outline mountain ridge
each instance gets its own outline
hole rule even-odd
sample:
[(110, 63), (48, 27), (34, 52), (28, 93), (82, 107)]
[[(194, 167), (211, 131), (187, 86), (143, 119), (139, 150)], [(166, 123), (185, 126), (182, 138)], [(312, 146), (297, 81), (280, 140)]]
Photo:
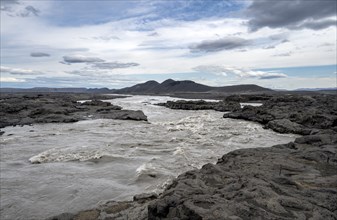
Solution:
[(247, 93), (266, 92), (270, 92), (275, 91), (267, 88), (266, 88), (253, 84), (246, 84), (227, 86), (218, 87), (214, 87), (202, 84), (189, 80), (179, 80), (168, 79), (160, 83), (154, 80), (150, 80), (143, 83), (140, 83), (132, 86), (119, 89), (97, 88), (86, 88), (82, 87), (76, 88), (53, 88), (45, 87), (23, 88), (0, 88), (0, 91), (4, 93), (102, 93), (133, 94), (156, 95), (190, 93), (200, 94), (203, 93), (215, 94), (218, 93)]
[(176, 81), (172, 79), (168, 79), (160, 83), (153, 80), (143, 83), (137, 84), (133, 86), (120, 89), (116, 90), (115, 93), (123, 94), (156, 94), (179, 93), (184, 93), (188, 92), (193, 93), (233, 93), (256, 92), (264, 92), (273, 91), (273, 90), (266, 88), (253, 84), (246, 84), (229, 86), (217, 87), (208, 86), (206, 85), (197, 83), (193, 81), (189, 80)]

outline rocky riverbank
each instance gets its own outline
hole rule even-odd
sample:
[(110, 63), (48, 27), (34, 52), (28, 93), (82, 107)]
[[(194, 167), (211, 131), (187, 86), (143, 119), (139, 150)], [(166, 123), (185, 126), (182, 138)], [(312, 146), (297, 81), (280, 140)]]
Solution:
[[(120, 106), (111, 105), (111, 103), (100, 101), (102, 99), (107, 99), (120, 98), (124, 96), (109, 96), (90, 94), (75, 94), (45, 93), (43, 94), (2, 94), (0, 101), (0, 129), (6, 126), (27, 125), (35, 123), (65, 123), (76, 122), (82, 120), (102, 118), (128, 120), (147, 120), (147, 118), (142, 111), (123, 110)], [(78, 102), (81, 100), (90, 100), (83, 102)]]
[(298, 138), (293, 142), (268, 148), (247, 149), (237, 150), (223, 156), (216, 165), (206, 164), (199, 170), (192, 170), (181, 175), (158, 197), (152, 194), (136, 196), (132, 202), (109, 202), (94, 209), (81, 212), (74, 215), (65, 213), (50, 219), (60, 220), (119, 219), (191, 219), (305, 219), (337, 219), (337, 159), (336, 154), (337, 136), (332, 134), (323, 134)]
[(216, 164), (206, 164), (200, 169), (187, 172), (181, 175), (160, 195), (144, 195), (136, 196), (132, 202), (110, 202), (93, 209), (74, 214), (64, 214), (50, 219), (73, 219), (213, 219), (337, 219), (337, 167), (336, 96), (324, 96), (280, 96), (269, 98), (265, 101), (263, 106), (257, 107), (248, 106), (231, 113), (225, 114), (224, 117), (256, 121), (279, 132), (290, 132), (305, 135), (292, 142), (267, 148), (244, 149), (231, 152), (221, 157)]
[(242, 119), (257, 122), (263, 124), (265, 128), (269, 128), (277, 132), (284, 133), (293, 133), (303, 135), (314, 134), (322, 130), (332, 130), (337, 132), (337, 96), (333, 95), (315, 95), (311, 96), (289, 95), (285, 95), (283, 96), (275, 96), (265, 101), (263, 105), (258, 107), (246, 106), (237, 111), (225, 114), (224, 118)]

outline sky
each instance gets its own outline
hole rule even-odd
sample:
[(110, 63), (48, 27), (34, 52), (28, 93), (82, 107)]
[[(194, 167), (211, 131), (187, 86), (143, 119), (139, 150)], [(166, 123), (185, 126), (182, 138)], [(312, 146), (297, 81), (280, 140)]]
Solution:
[(336, 57), (337, 51), (337, 0), (254, 0), (250, 1), (236, 0), (122, 0), (1, 0), (1, 87), (29, 88), (34, 87), (54, 87), (121, 88), (150, 80), (161, 82), (169, 78), (176, 80), (190, 80), (212, 86), (222, 86), (242, 84), (254, 84), (274, 89), (323, 88), (336, 87), (337, 79)]

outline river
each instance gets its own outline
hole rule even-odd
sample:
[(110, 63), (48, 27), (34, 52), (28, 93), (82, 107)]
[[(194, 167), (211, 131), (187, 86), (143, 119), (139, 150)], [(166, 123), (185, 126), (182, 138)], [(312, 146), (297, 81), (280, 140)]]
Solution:
[(1, 163), (1, 220), (35, 220), (42, 219), (65, 212), (75, 212), (94, 207), (98, 204), (110, 200), (131, 200), (133, 195), (145, 192), (161, 192), (168, 183), (175, 177), (185, 171), (198, 168), (207, 163), (216, 163), (217, 159), (226, 153), (236, 149), (244, 148), (269, 147), (276, 144), (287, 143), (294, 140), (297, 135), (287, 134), (279, 134), (272, 131), (263, 129), (261, 125), (245, 121), (222, 118), (223, 113), (209, 110), (197, 111), (173, 110), (153, 104), (176, 99), (169, 97), (141, 96), (134, 96), (126, 98), (109, 100), (114, 104), (119, 105), (126, 109), (141, 110), (148, 116), (148, 122), (140, 121), (128, 121), (103, 119), (82, 121), (76, 123), (60, 124), (37, 124), (30, 126), (7, 127), (3, 129), (6, 133), (0, 137)]

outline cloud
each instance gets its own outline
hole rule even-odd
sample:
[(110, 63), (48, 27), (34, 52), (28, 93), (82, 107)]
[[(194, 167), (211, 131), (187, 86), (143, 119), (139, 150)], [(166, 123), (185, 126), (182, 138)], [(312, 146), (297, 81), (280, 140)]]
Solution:
[(0, 82), (5, 82), (9, 83), (18, 82), (24, 82), (27, 80), (23, 79), (20, 79), (12, 77), (0, 77)]
[(161, 16), (167, 18), (172, 18), (176, 20), (193, 21), (204, 18), (217, 17), (223, 17), (228, 15), (228, 13), (239, 10), (245, 5), (245, 1), (229, 0), (212, 0), (211, 2), (203, 0), (184, 0), (182, 1), (153, 1), (153, 5), (157, 8), (155, 12), (160, 13)]
[(76, 70), (70, 71), (66, 71), (66, 73), (73, 75), (81, 76), (85, 77), (102, 76), (106, 74), (105, 72), (94, 71), (85, 69), (81, 69), (83, 70)]
[(29, 55), (32, 57), (49, 57), (50, 55), (51, 54), (40, 52), (33, 52)]
[(271, 46), (267, 46), (262, 49), (274, 49), (276, 47), (273, 45), (269, 45)]
[(203, 41), (200, 43), (190, 46), (191, 51), (194, 52), (215, 52), (225, 50), (230, 50), (244, 47), (250, 44), (250, 41), (242, 38), (234, 37), (228, 37), (224, 38), (215, 40), (211, 40)]
[(141, 64), (135, 63), (130, 63), (110, 62), (103, 62), (101, 63), (86, 63), (91, 65), (88, 67), (83, 68), (79, 70), (66, 71), (66, 73), (73, 75), (83, 76), (88, 77), (95, 77), (100, 76), (98, 77), (109, 76), (115, 76), (119, 75), (108, 70), (127, 68), (138, 66)]
[(331, 43), (330, 43), (323, 43), (317, 46), (318, 47), (331, 47), (335, 45)]
[(88, 57), (80, 55), (75, 55), (71, 56), (63, 56), (63, 60), (65, 60), (60, 62), (64, 64), (79, 63), (89, 63), (104, 62), (105, 60), (95, 57)]
[(96, 63), (92, 64), (93, 69), (94, 68), (103, 69), (111, 69), (128, 68), (138, 66), (140, 65), (137, 63), (127, 63), (111, 62), (103, 62), (101, 63)]
[(27, 5), (27, 7), (23, 1), (15, 0), (1, 0), (1, 11), (3, 11), (7, 12), (7, 14), (14, 17), (15, 16), (20, 17), (39, 16), (40, 12), (40, 10), (36, 8), (31, 5)]
[(284, 78), (288, 76), (282, 73), (274, 72), (261, 71), (253, 70), (246, 68), (242, 68), (226, 66), (209, 65), (206, 65), (202, 66), (198, 66), (192, 69), (198, 72), (211, 73), (211, 74), (220, 75), (226, 76), (232, 74), (243, 78), (247, 78), (251, 77), (261, 79), (267, 79)]
[(273, 55), (275, 57), (287, 57), (292, 55), (292, 52), (284, 52), (286, 53), (281, 53)]
[(154, 32), (149, 34), (146, 36), (155, 37), (159, 36), (160, 35), (156, 32)]
[(297, 26), (294, 26), (293, 29), (297, 29), (306, 28), (316, 30), (318, 30), (330, 27), (331, 26), (337, 26), (337, 21), (332, 19), (324, 19), (326, 20), (316, 21), (311, 21), (313, 20), (303, 22), (303, 23)]
[(227, 76), (226, 70), (223, 66), (211, 65), (199, 65), (201, 66), (194, 67), (193, 70), (198, 72), (202, 72), (211, 73), (217, 75)]
[(0, 68), (0, 72), (2, 73), (6, 73), (14, 75), (42, 75), (43, 73), (39, 71), (36, 71), (28, 69), (23, 69), (7, 67), (1, 66)]
[(1, 11), (12, 12), (13, 10), (13, 6), (18, 5), (19, 3), (19, 1), (17, 0), (1, 0)]
[[(334, 50), (336, 32), (336, 28), (332, 27), (319, 31), (306, 30), (294, 31), (290, 30), (265, 28), (255, 32), (249, 32), (247, 28), (248, 18), (240, 13), (234, 17), (226, 11), (220, 11), (225, 16), (200, 16), (196, 19), (186, 20), (175, 19), (176, 16), (162, 17), (152, 21), (150, 16), (115, 19), (113, 11), (115, 7), (104, 7), (107, 13), (99, 13), (89, 14), (95, 9), (103, 9), (99, 4), (108, 4), (121, 1), (85, 1), (81, 6), (81, 10), (72, 10), (80, 7), (76, 1), (72, 1), (67, 4), (61, 1), (23, 1), (26, 5), (13, 5), (22, 8), (31, 5), (41, 11), (40, 18), (33, 15), (29, 18), (13, 17), (8, 16), (6, 12), (1, 11), (1, 16), (7, 21), (2, 23), (1, 32), (3, 56), (1, 60), (3, 66), (18, 67), (41, 71), (47, 76), (75, 77), (66, 71), (79, 70), (82, 74), (93, 75), (100, 80), (102, 74), (112, 78), (116, 73), (124, 75), (130, 74), (139, 75), (146, 73), (147, 80), (173, 73), (185, 74), (190, 73), (192, 68), (198, 65), (226, 65), (260, 69), (265, 68), (269, 69), (302, 66), (321, 66), (335, 63), (335, 53), (325, 51), (329, 49)], [(97, 58), (105, 61), (88, 63), (81, 59), (80, 63), (66, 62), (62, 57), (68, 55), (80, 55)], [(248, 40), (248, 45), (232, 49), (223, 45), (225, 37), (233, 37)], [(222, 79), (226, 82), (231, 77), (242, 83), (243, 78), (232, 75), (225, 78), (214, 75), (193, 72), (198, 75)], [(125, 63), (133, 62), (141, 64), (141, 66), (118, 68), (114, 61)], [(50, 54), (50, 57), (33, 58), (29, 56), (31, 52), (44, 52)], [(292, 57), (273, 57), (274, 54), (280, 54), (293, 51)], [(245, 79), (260, 82), (274, 82), (271, 80), (261, 80), (257, 77)], [(331, 43), (332, 47), (317, 48), (321, 43)], [(270, 46), (275, 46), (277, 50), (267, 50), (261, 49)], [(81, 80), (84, 85), (87, 79), (77, 75), (77, 80)], [(176, 13), (174, 6), (165, 14)], [(289, 39), (291, 43), (279, 44), (285, 39)], [(198, 53), (191, 53), (193, 46)], [(310, 69), (306, 74), (314, 76)], [(202, 8), (194, 13), (203, 13)], [(152, 29), (147, 32), (141, 30), (146, 28)], [(59, 65), (59, 60), (68, 65)], [(245, 3), (248, 8), (252, 1)], [(227, 70), (218, 75), (228, 74)], [(158, 32), (157, 36), (147, 36)], [(128, 4), (129, 9), (136, 6)], [(83, 73), (85, 69), (93, 71)], [(190, 79), (188, 75), (184, 75), (185, 79)], [(317, 20), (323, 21), (331, 17)], [(21, 62), (21, 66), (13, 65)], [(286, 79), (291, 84), (291, 78)], [(8, 74), (3, 76), (17, 76)], [(120, 40), (114, 39), (116, 35)], [(209, 10), (211, 15), (214, 10)], [(77, 19), (82, 21), (72, 22)], [(108, 65), (102, 63), (114, 63)], [(240, 52), (246, 49), (249, 51)], [(102, 80), (102, 84), (107, 83)]]
[(117, 40), (121, 40), (119, 37), (115, 36), (95, 36), (97, 37), (93, 37), (90, 39), (97, 40), (106, 41)]
[(286, 75), (285, 74), (277, 73), (268, 73), (268, 75), (263, 75), (258, 78), (261, 79), (273, 79), (282, 78), (286, 78)]
[(274, 41), (278, 41), (282, 42), (282, 43), (287, 41), (289, 36), (289, 33), (280, 33), (276, 34), (273, 34), (267, 37), (269, 38), (269, 39)]
[(25, 8), (26, 9), (18, 13), (19, 16), (23, 17), (27, 17), (31, 15), (38, 16), (39, 16), (40, 11), (32, 6), (28, 5), (30, 6), (26, 6)]
[(267, 38), (267, 39), (271, 41), (270, 43), (272, 44), (269, 45), (267, 45), (261, 48), (265, 49), (273, 49), (280, 45), (285, 44), (290, 42), (291, 41), (287, 39), (285, 34), (275, 34), (277, 35), (272, 35)]
[(325, 19), (327, 18), (336, 16), (336, 6), (337, 2), (335, 0), (315, 1), (302, 0), (284, 1), (280, 1), (254, 0), (252, 4), (248, 7), (247, 12), (251, 19), (248, 23), (249, 26), (252, 31), (255, 31), (264, 27), (275, 28), (301, 29), (306, 28), (316, 30), (326, 28), (330, 26), (336, 26), (336, 19)]
[(120, 88), (136, 84), (141, 82), (142, 80), (137, 79), (133, 76), (125, 76), (115, 75), (114, 77), (108, 76), (99, 76), (101, 77), (93, 76), (87, 76), (77, 75), (79, 76), (55, 77), (57, 76), (49, 77), (37, 77), (33, 79), (29, 78), (25, 79), (25, 85), (29, 85), (34, 88), (37, 85), (43, 85), (47, 87), (77, 87), (98, 88), (105, 87), (116, 88)]

